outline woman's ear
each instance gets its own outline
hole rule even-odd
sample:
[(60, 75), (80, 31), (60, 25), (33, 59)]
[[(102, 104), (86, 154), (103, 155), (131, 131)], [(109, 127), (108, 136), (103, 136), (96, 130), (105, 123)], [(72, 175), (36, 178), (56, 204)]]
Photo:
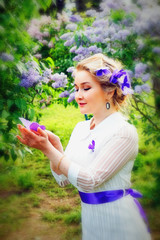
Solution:
[(106, 100), (108, 101), (113, 97), (115, 90), (111, 90), (113, 91), (106, 92)]

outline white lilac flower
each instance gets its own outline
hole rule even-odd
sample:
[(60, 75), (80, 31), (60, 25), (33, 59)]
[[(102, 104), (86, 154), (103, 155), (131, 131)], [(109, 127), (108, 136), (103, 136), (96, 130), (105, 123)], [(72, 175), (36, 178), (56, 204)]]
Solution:
[(75, 51), (77, 48), (78, 47), (74, 46), (69, 50), (71, 53), (75, 53)]
[(35, 54), (34, 57), (36, 57), (38, 59), (42, 58), (42, 55), (39, 53)]
[(160, 47), (154, 47), (152, 50), (153, 53), (160, 54)]
[(137, 63), (135, 67), (135, 77), (137, 78), (141, 76), (146, 70), (147, 69), (147, 65), (142, 63)]
[(73, 33), (69, 32), (67, 33), (66, 33), (60, 36), (60, 39), (65, 40), (69, 40), (73, 35)]
[(142, 91), (142, 89), (140, 85), (136, 85), (134, 89), (134, 92), (140, 94)]
[(82, 20), (82, 18), (78, 15), (71, 15), (69, 19), (71, 22), (81, 22)]
[(88, 16), (95, 17), (97, 13), (96, 10), (91, 9), (86, 11), (86, 16)]
[(145, 84), (141, 85), (142, 90), (145, 92), (149, 93), (151, 90), (150, 86), (148, 84)]
[(50, 41), (48, 44), (49, 49), (50, 48), (53, 48), (54, 44), (53, 46), (53, 41)]
[(10, 54), (4, 52), (0, 54), (0, 59), (3, 59), (1, 60), (5, 62), (9, 61), (13, 61), (14, 59), (14, 57)]
[(77, 28), (77, 24), (73, 23), (72, 24), (68, 24), (66, 27), (66, 29), (73, 31), (75, 31)]
[(62, 92), (59, 96), (61, 98), (68, 97), (70, 95), (69, 91), (65, 90), (67, 91)]
[(148, 73), (143, 75), (142, 76), (142, 81), (145, 82), (149, 80), (150, 78), (150, 74)]
[(72, 102), (75, 98), (75, 92), (74, 92), (70, 94), (68, 100), (67, 99), (68, 103)]
[(72, 73), (75, 69), (75, 67), (71, 66), (73, 67), (69, 67), (67, 70), (67, 72), (68, 72)]

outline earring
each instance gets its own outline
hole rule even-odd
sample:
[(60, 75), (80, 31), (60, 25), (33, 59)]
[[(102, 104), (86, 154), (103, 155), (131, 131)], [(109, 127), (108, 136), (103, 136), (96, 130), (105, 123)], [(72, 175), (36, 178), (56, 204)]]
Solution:
[(110, 103), (108, 102), (107, 101), (106, 106), (107, 110), (111, 109), (110, 108)]

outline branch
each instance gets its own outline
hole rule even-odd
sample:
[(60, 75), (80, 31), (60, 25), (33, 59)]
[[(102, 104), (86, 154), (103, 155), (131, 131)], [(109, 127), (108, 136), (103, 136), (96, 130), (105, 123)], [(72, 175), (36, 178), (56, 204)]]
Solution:
[(132, 107), (134, 108), (141, 113), (141, 115), (147, 119), (157, 130), (160, 130), (160, 128), (158, 128), (156, 124), (145, 114), (142, 112), (138, 106), (136, 99), (133, 97), (134, 100), (136, 104), (136, 106), (134, 106), (131, 102)]

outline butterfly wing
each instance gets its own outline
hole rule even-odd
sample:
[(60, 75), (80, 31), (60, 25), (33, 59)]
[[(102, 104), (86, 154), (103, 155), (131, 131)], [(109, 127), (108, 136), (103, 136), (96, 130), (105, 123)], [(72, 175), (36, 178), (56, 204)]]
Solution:
[(31, 122), (30, 121), (23, 118), (19, 118), (19, 119), (22, 123), (27, 129), (30, 129)]

